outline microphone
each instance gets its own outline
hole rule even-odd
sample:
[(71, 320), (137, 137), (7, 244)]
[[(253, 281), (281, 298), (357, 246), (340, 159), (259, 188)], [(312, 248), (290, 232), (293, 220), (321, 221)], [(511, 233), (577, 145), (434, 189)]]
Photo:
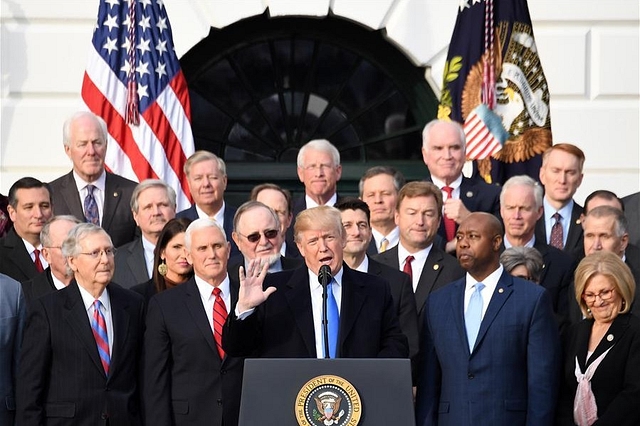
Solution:
[(330, 267), (327, 265), (321, 265), (318, 276), (318, 280), (321, 285), (323, 289), (322, 300), (322, 328), (324, 345), (325, 358), (329, 358), (329, 350), (328, 335), (329, 337), (328, 328), (327, 305), (327, 299), (328, 295), (327, 291), (328, 283), (331, 282), (332, 276)]
[(318, 278), (320, 284), (326, 287), (327, 283), (331, 281), (332, 277), (330, 266), (326, 265), (322, 265), (320, 268)]

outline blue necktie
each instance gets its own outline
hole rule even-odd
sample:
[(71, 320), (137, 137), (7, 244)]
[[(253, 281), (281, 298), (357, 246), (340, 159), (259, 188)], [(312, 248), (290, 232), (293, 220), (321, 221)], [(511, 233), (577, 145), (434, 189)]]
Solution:
[(87, 185), (87, 195), (84, 201), (84, 207), (86, 222), (88, 223), (92, 223), (95, 225), (100, 226), (98, 207), (95, 199), (93, 193), (95, 186), (93, 185)]
[(91, 322), (92, 331), (97, 345), (99, 355), (106, 375), (108, 376), (110, 364), (110, 355), (106, 322), (101, 310), (102, 303), (98, 300), (95, 300), (93, 304), (94, 308), (94, 313)]
[(481, 290), (486, 286), (482, 283), (477, 283), (475, 286), (475, 290), (472, 294), (465, 314), (465, 326), (466, 328), (470, 351), (472, 352), (476, 341), (482, 319), (483, 300)]
[(329, 358), (336, 358), (336, 349), (338, 337), (339, 323), (339, 312), (337, 302), (332, 290), (332, 285), (335, 281), (332, 279), (327, 285), (327, 312), (328, 328), (329, 350)]

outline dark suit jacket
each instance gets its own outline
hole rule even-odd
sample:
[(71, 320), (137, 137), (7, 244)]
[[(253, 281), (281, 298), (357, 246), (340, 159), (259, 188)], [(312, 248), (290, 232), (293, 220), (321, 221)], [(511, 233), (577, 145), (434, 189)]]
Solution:
[[(267, 275), (263, 287), (275, 286), (277, 290), (247, 318), (241, 321), (234, 314), (228, 316), (223, 335), (223, 346), (228, 354), (239, 356), (252, 356), (270, 358), (286, 358), (290, 357), (317, 358), (308, 270), (304, 267)], [(407, 358), (409, 353), (407, 340), (399, 326), (388, 284), (380, 278), (352, 270), (343, 264), (342, 292), (337, 357), (344, 358)]]
[(112, 281), (120, 285), (125, 288), (129, 289), (138, 284), (147, 282), (149, 279), (142, 241), (142, 237), (138, 237), (133, 241), (117, 249), (115, 257), (115, 269)]
[(22, 283), (23, 291), (27, 305), (30, 306), (34, 300), (46, 294), (57, 291), (53, 282), (50, 268), (49, 266), (46, 270), (29, 280)]
[[(218, 353), (212, 330), (207, 318), (195, 280), (193, 277), (184, 284), (157, 294), (149, 302), (145, 335), (144, 376), (144, 397), (146, 420), (148, 425), (222, 426), (235, 426), (238, 422), (243, 366), (244, 359), (227, 356), (221, 361)], [(232, 311), (237, 302), (238, 284), (230, 279)]]
[[(465, 207), (471, 212), (484, 212), (492, 214), (502, 221), (500, 214), (500, 186), (488, 184), (482, 180), (463, 177), (460, 187), (460, 198)], [(441, 238), (439, 247), (443, 249), (447, 242), (444, 224), (444, 220), (441, 220), (440, 226), (438, 234)], [(458, 226), (456, 223), (456, 231)]]
[[(224, 227), (223, 225), (227, 240), (231, 243), (230, 262), (237, 262), (241, 254), (236, 244), (231, 237), (233, 230), (233, 220), (237, 209), (236, 208), (225, 203), (224, 222)], [(187, 209), (177, 213), (176, 218), (187, 218), (193, 220), (199, 219), (195, 204), (194, 204)]]
[[(577, 260), (583, 257), (584, 252), (583, 229), (581, 225), (580, 217), (583, 212), (583, 207), (574, 202), (567, 239), (563, 251)], [(546, 227), (544, 215), (536, 223), (535, 235), (536, 241), (541, 241), (547, 243), (549, 243), (546, 237)]]
[(26, 248), (23, 241), (16, 233), (14, 228), (9, 230), (6, 236), (0, 239), (0, 273), (4, 274), (20, 282), (26, 281), (36, 276), (38, 272), (33, 261)]
[[(304, 263), (302, 258), (290, 258), (282, 256), (280, 258), (283, 271), (293, 269), (300, 267)], [(235, 263), (228, 268), (228, 272), (230, 279), (234, 280), (239, 282), (239, 267), (244, 265), (244, 257), (241, 257), (239, 262)]]
[[(107, 171), (105, 183), (105, 196), (103, 212), (101, 219), (101, 225), (111, 237), (114, 246), (118, 247), (133, 240), (136, 236), (136, 226), (130, 206), (130, 202), (133, 191), (137, 183)], [(82, 221), (86, 221), (82, 203), (72, 171), (49, 183), (52, 193), (55, 215), (73, 215)]]
[[(465, 272), (460, 266), (456, 258), (446, 253), (435, 245), (434, 243), (426, 260), (415, 293), (415, 300), (418, 316), (419, 331), (423, 324), (424, 305), (429, 294), (438, 289), (464, 276)], [(398, 255), (398, 245), (374, 257), (374, 259), (397, 270), (400, 270)]]
[(416, 401), (417, 426), (435, 425), (444, 426), (472, 425), (547, 426), (553, 424), (560, 368), (560, 347), (558, 333), (549, 295), (542, 287), (521, 279), (512, 277), (505, 271), (501, 276), (484, 315), (473, 351), (470, 351), (465, 327), (464, 312), (465, 278), (459, 280), (431, 294), (426, 303), (423, 330), (421, 373)]
[(114, 340), (109, 375), (105, 375), (87, 314), (77, 283), (73, 280), (67, 288), (46, 295), (34, 301), (29, 311), (22, 349), (17, 390), (17, 412), (18, 424), (31, 425), (137, 425), (141, 423), (138, 388), (138, 364), (141, 351), (143, 327), (143, 301), (141, 297), (112, 283), (106, 286), (111, 302)]
[(636, 291), (635, 293), (632, 312), (637, 316), (640, 317), (640, 248), (637, 246), (632, 244), (628, 244), (625, 253), (625, 262), (630, 269), (634, 278), (636, 285)]
[(629, 242), (636, 246), (640, 246), (640, 191), (627, 196), (622, 199), (625, 207), (625, 217), (627, 218), (628, 224)]
[(25, 303), (20, 284), (15, 280), (5, 275), (0, 275), (0, 424), (10, 426), (14, 424), (16, 407), (15, 390), (18, 364), (26, 313)]
[(593, 323), (593, 319), (586, 319), (577, 324), (573, 325), (564, 344), (564, 365), (562, 385), (558, 407), (557, 426), (573, 426), (573, 408), (577, 385), (575, 373), (577, 357), (582, 372), (586, 371), (587, 366), (608, 349), (611, 348), (596, 370), (591, 380), (591, 387), (598, 409), (598, 426), (637, 426), (640, 422), (640, 411), (637, 406), (640, 399), (640, 319), (630, 314), (618, 315), (588, 361), (586, 359), (589, 340)]

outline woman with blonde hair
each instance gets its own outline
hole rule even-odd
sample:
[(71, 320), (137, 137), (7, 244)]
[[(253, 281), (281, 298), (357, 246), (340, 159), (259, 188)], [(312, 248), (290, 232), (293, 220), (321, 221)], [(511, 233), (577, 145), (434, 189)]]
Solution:
[(636, 287), (630, 268), (616, 255), (609, 252), (598, 252), (583, 258), (575, 272), (575, 296), (585, 318), (569, 329), (564, 343), (565, 353), (563, 379), (558, 410), (557, 425), (567, 425), (590, 426), (595, 425), (636, 426), (640, 425), (640, 330), (640, 319), (630, 313)]

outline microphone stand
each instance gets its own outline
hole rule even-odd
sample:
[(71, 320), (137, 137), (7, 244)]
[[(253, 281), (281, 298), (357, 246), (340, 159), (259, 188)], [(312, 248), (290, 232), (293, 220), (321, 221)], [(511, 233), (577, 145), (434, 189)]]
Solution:
[(324, 358), (330, 358), (329, 351), (329, 344), (328, 340), (329, 336), (328, 329), (327, 301), (328, 295), (327, 291), (328, 284), (332, 278), (331, 273), (330, 267), (324, 264), (320, 269), (318, 277), (319, 282), (322, 286), (323, 290), (322, 301), (322, 324), (324, 351)]

